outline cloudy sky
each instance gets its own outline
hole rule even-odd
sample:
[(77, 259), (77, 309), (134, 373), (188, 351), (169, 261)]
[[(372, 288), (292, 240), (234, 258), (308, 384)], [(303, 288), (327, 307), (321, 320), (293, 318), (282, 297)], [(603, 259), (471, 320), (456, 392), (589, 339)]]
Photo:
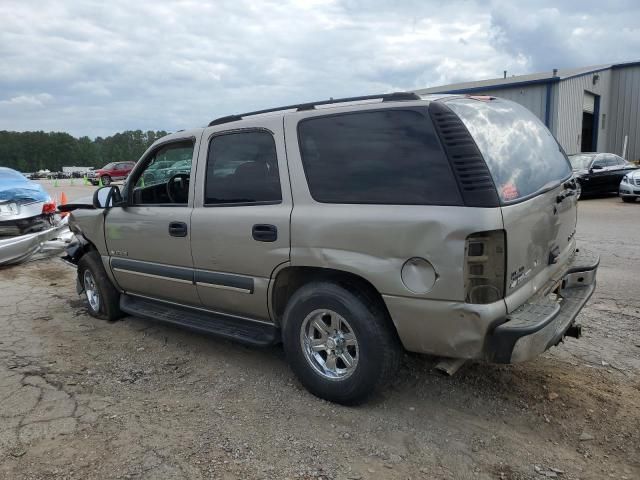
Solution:
[(265, 1), (256, 0), (180, 1), (145, 0), (75, 1), (0, 0), (0, 129), (66, 131), (74, 135), (104, 136), (127, 129), (162, 129), (170, 131), (203, 125), (216, 116), (310, 100), (428, 87), (453, 82), (499, 77), (505, 69), (511, 74), (640, 59), (640, 3), (636, 0), (511, 1), (293, 0)]

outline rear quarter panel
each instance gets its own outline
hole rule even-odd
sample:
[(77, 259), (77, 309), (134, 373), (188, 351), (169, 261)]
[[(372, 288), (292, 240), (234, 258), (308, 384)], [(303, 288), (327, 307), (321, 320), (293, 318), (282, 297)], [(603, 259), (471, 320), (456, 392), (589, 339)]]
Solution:
[[(477, 208), (442, 206), (349, 204), (319, 203), (311, 197), (300, 156), (296, 124), (303, 118), (328, 114), (320, 110), (284, 116), (287, 154), (294, 204), (291, 221), (291, 264), (295, 266), (312, 266), (347, 271), (365, 278), (382, 294), (399, 296), (464, 301), (463, 269), (465, 240), (470, 233), (503, 228), (500, 208)], [(404, 286), (401, 277), (401, 269), (405, 262), (414, 257), (424, 258), (432, 264), (437, 274), (436, 282), (431, 290), (423, 294), (414, 293)], [(349, 111), (349, 107), (331, 108), (331, 113)], [(368, 107), (358, 106), (360, 112)], [(414, 102), (402, 102), (409, 106)], [(380, 108), (374, 104), (369, 108)]]

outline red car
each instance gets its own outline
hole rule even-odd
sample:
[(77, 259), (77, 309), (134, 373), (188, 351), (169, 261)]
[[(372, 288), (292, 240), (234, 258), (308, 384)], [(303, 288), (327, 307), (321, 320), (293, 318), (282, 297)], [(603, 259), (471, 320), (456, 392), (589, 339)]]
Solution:
[(101, 179), (102, 181), (102, 185), (106, 186), (115, 181), (125, 180), (135, 165), (135, 162), (129, 161), (127, 162), (113, 162), (108, 164), (102, 168), (95, 171), (88, 180), (94, 185), (98, 185)]

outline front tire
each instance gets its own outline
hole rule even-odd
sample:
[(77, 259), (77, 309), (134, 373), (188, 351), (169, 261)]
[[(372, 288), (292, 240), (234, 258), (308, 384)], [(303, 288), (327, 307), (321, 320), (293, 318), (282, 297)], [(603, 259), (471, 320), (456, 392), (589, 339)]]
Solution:
[(109, 175), (105, 175), (101, 177), (103, 187), (104, 186), (109, 186), (112, 182), (112, 180), (110, 176)]
[(114, 321), (122, 317), (123, 315), (119, 307), (120, 294), (115, 288), (108, 277), (101, 261), (99, 254), (94, 250), (82, 256), (78, 263), (78, 277), (80, 282), (83, 287), (88, 310), (89, 314), (94, 317), (105, 320)]
[(623, 202), (628, 203), (634, 203), (636, 199), (636, 197), (621, 196)]
[(302, 287), (291, 297), (284, 312), (283, 343), (288, 362), (300, 382), (312, 393), (321, 398), (341, 404), (351, 405), (361, 403), (379, 387), (389, 381), (399, 367), (402, 354), (402, 348), (386, 311), (380, 302), (370, 299), (358, 292), (351, 291), (337, 284), (326, 282), (313, 282)]

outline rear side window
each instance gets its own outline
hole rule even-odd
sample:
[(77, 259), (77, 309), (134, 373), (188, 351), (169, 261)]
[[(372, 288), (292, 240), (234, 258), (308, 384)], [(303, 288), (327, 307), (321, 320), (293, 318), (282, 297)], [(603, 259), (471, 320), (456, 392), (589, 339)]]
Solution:
[(352, 113), (312, 118), (301, 121), (298, 128), (302, 160), (311, 195), (316, 201), (329, 203), (462, 205), (462, 201), (451, 169), (435, 133), (429, 117), (416, 110), (388, 110)]
[(459, 116), (473, 137), (487, 164), (502, 200), (508, 202), (534, 194), (542, 189), (556, 185), (571, 174), (571, 166), (556, 140), (540, 120), (526, 108), (514, 102), (501, 99), (482, 101), (471, 99), (454, 99), (446, 104)]
[(271, 133), (264, 131), (247, 131), (220, 135), (213, 138), (210, 143), (207, 162), (205, 194), (205, 204), (241, 204), (264, 203), (279, 203), (282, 198), (277, 161), (276, 146)]

